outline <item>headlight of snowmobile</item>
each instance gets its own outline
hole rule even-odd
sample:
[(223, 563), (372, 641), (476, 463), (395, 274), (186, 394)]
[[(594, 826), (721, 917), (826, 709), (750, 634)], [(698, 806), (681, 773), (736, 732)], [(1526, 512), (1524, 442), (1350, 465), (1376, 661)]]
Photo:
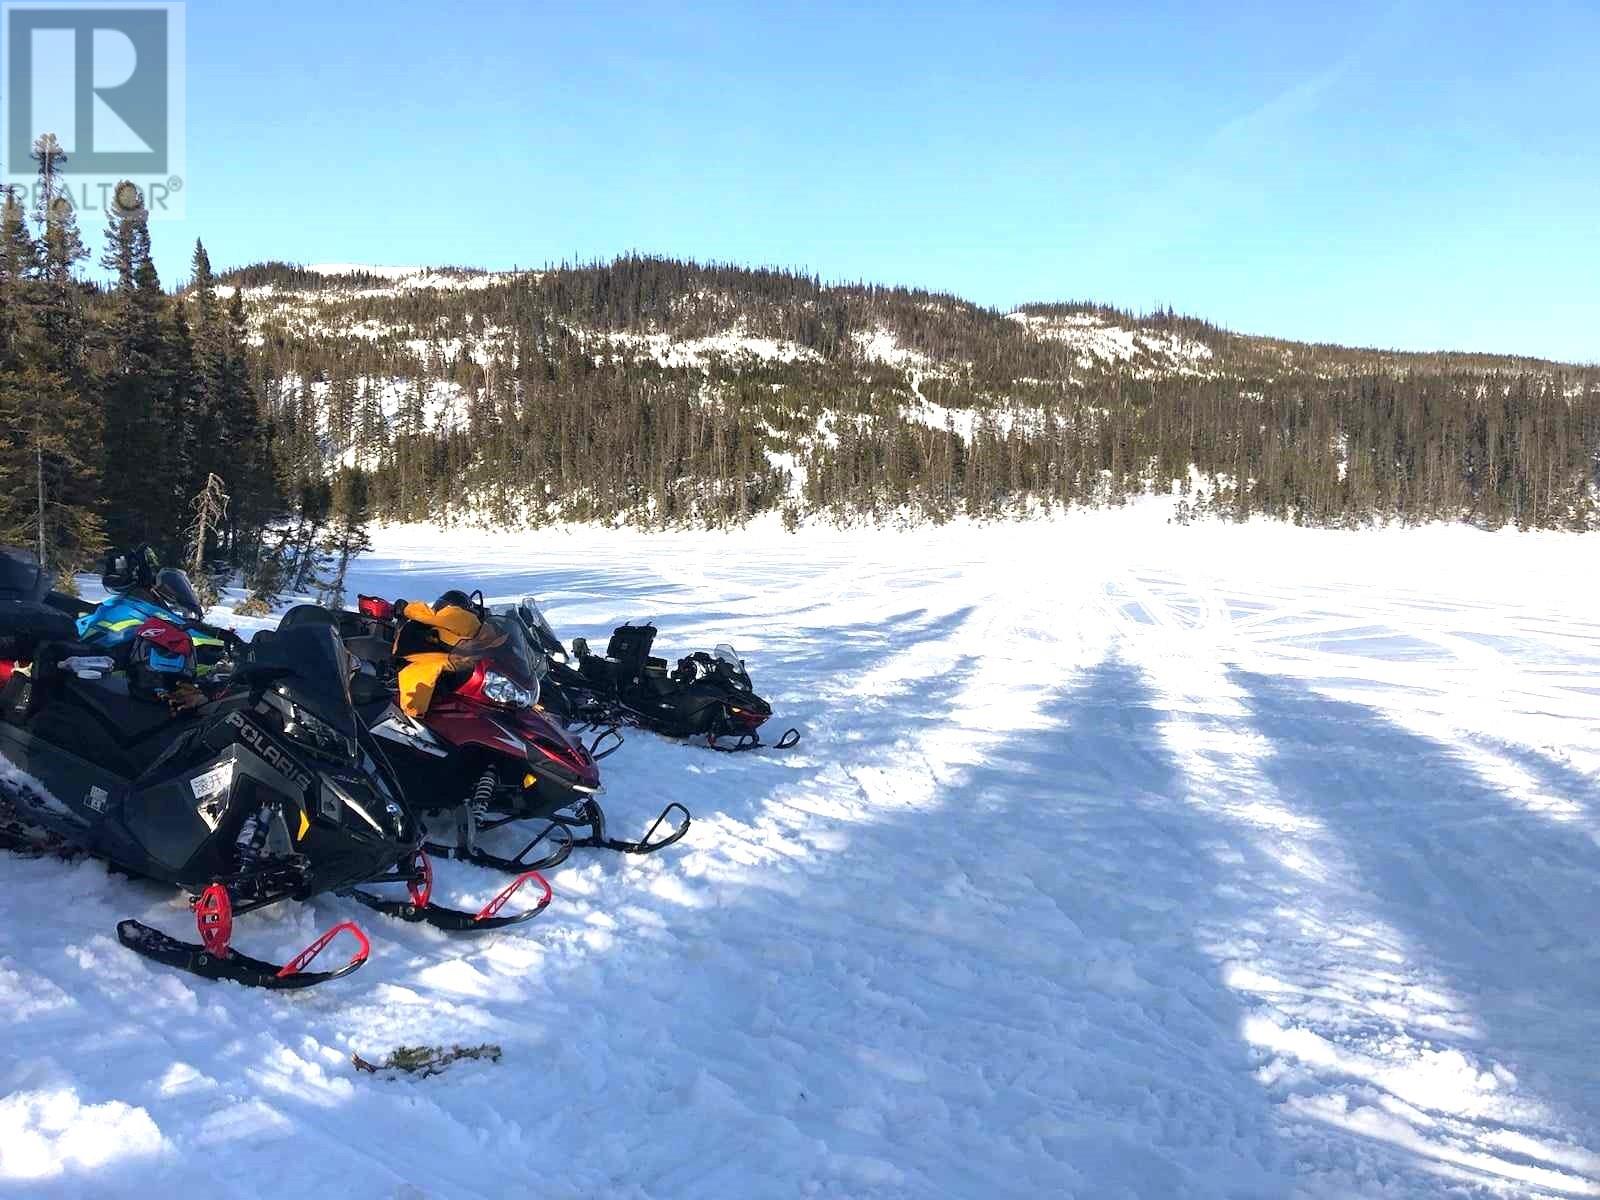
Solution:
[[(367, 783), (348, 778), (324, 776), (321, 815), (331, 821), (339, 821), (340, 812), (352, 814), (379, 836), (386, 839), (404, 838), (408, 832), (404, 809), (391, 797)], [(344, 824), (347, 829), (357, 828), (345, 820)]]
[(489, 701), (509, 708), (524, 709), (532, 707), (536, 699), (536, 693), (518, 684), (514, 681), (496, 672), (490, 671), (485, 674), (482, 686), (482, 694)]
[(264, 699), (282, 716), (284, 736), (316, 752), (342, 759), (353, 758), (358, 750), (354, 739), (348, 738), (315, 714), (292, 700), (281, 690), (265, 693)]

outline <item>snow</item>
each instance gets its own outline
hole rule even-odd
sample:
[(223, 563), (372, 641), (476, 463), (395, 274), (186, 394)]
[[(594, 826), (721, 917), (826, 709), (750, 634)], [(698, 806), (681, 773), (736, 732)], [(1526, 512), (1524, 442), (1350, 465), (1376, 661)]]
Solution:
[(457, 271), (417, 266), (394, 266), (347, 264), (314, 264), (306, 268), (310, 272), (331, 276), (362, 274), (391, 281), (400, 287), (389, 289), (360, 289), (357, 294), (364, 296), (393, 295), (405, 289), (483, 290), (509, 280), (514, 276), (508, 272)]
[(1018, 311), (1006, 315), (1008, 319), (1016, 321), (1036, 336), (1063, 342), (1078, 352), (1076, 360), (1078, 367), (1086, 369), (1102, 364), (1124, 364), (1147, 358), (1163, 369), (1181, 374), (1197, 374), (1213, 356), (1212, 349), (1199, 341), (1174, 334), (1124, 328), (1092, 313), (1046, 316), (1034, 315)]
[(740, 323), (726, 331), (706, 337), (683, 339), (664, 333), (639, 334), (626, 331), (574, 331), (595, 345), (609, 348), (614, 356), (625, 352), (651, 359), (663, 367), (702, 369), (717, 358), (730, 361), (751, 360), (764, 363), (819, 362), (821, 357), (814, 351), (794, 343), (749, 334)]
[(851, 336), (863, 358), (899, 368), (917, 368), (925, 371), (932, 367), (932, 360), (925, 354), (901, 345), (892, 333), (881, 327), (874, 327), (871, 331), (861, 330), (853, 332)]
[[(235, 941), (252, 952), (286, 956), (335, 919), (358, 918), (374, 938), (373, 960), (358, 974), (303, 995), (267, 995), (163, 971), (114, 944), (122, 915), (183, 931), (186, 913), (169, 890), (110, 876), (96, 863), (10, 858), (0, 906), (0, 1182), (31, 1197), (322, 1194), (386, 1200), (535, 1194), (620, 1196), (1565, 1197), (1600, 1195), (1600, 941), (1600, 623), (1591, 604), (1600, 569), (1584, 539), (1449, 528), (1332, 533), (1277, 526), (1168, 525), (1159, 506), (1025, 524), (782, 534), (775, 522), (721, 535), (562, 528), (520, 534), (399, 527), (382, 531), (356, 582), (364, 591), (425, 596), (466, 581), (496, 599), (537, 592), (559, 632), (602, 640), (618, 619), (654, 615), (669, 654), (731, 639), (786, 725), (807, 735), (792, 753), (724, 756), (635, 733), (605, 765), (607, 811), (620, 832), (635, 831), (669, 798), (695, 810), (686, 841), (652, 859), (581, 858), (551, 874), (557, 901), (540, 921), (476, 939), (390, 921), (333, 897), (240, 918)], [(372, 1077), (350, 1068), (401, 1043), (502, 1045), (501, 1063), (461, 1063), (432, 1079)], [(500, 881), (471, 866), (439, 863), (439, 887), (461, 900), (488, 898)]]
[(339, 276), (363, 273), (376, 278), (399, 280), (426, 273), (430, 268), (419, 266), (396, 266), (368, 265), (348, 263), (309, 264), (305, 270), (322, 275)]

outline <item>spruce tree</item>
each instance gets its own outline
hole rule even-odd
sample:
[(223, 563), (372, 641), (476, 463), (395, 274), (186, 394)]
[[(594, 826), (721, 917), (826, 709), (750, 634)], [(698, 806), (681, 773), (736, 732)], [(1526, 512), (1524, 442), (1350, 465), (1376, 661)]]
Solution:
[(336, 477), (332, 489), (333, 516), (328, 533), (323, 542), (323, 549), (331, 563), (332, 574), (321, 590), (321, 603), (332, 608), (341, 608), (345, 605), (347, 572), (351, 561), (358, 555), (372, 549), (368, 526), (371, 518), (368, 476), (360, 469), (342, 468)]
[(227, 544), (230, 562), (236, 565), (252, 563), (260, 544), (257, 532), (273, 512), (276, 496), (265, 425), (253, 380), (249, 351), (247, 321), (241, 289), (237, 286), (229, 300), (224, 320), (217, 404), (222, 456), (227, 463), (233, 503), (228, 515)]
[(116, 544), (129, 545), (147, 541), (165, 545), (173, 539), (171, 493), (183, 460), (168, 453), (170, 386), (164, 319), (165, 300), (150, 253), (148, 216), (137, 188), (125, 181), (116, 191), (117, 202), (109, 214), (102, 265), (116, 274), (110, 319), (110, 345), (102, 395), (104, 418), (103, 476), (108, 534)]
[(38, 241), (32, 241), (14, 199), (9, 198), (0, 217), (0, 274), (9, 291), (4, 304), (5, 361), (0, 363), (0, 428), (8, 439), (6, 471), (0, 477), (0, 533), (34, 547), (42, 564), (70, 589), (72, 572), (89, 563), (103, 545), (100, 500), (100, 413), (89, 392), (90, 380), (84, 348), (83, 289), (74, 270), (85, 254), (58, 172), (66, 158), (52, 134), (37, 139), (34, 156), (39, 168)]
[(186, 496), (192, 496), (202, 488), (208, 475), (215, 473), (227, 480), (232, 476), (225, 461), (223, 444), (224, 330), (209, 259), (202, 242), (197, 238), (192, 259), (192, 270), (189, 291), (189, 326), (192, 344), (189, 408), (192, 432), (191, 480), (184, 490)]
[(53, 133), (45, 133), (35, 140), (32, 156), (38, 167), (34, 219), (39, 231), (35, 269), (39, 284), (40, 326), (56, 364), (76, 387), (84, 387), (84, 291), (75, 273), (78, 265), (89, 256), (78, 229), (75, 209), (62, 181), (61, 170), (68, 158)]

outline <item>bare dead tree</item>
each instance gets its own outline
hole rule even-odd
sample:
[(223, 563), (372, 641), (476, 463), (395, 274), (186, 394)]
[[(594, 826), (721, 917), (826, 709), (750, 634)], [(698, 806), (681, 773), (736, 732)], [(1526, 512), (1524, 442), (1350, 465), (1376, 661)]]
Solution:
[(208, 473), (205, 485), (189, 504), (194, 513), (186, 532), (190, 543), (188, 572), (201, 600), (209, 606), (217, 601), (218, 593), (205, 568), (205, 555), (208, 538), (222, 527), (230, 499), (222, 479), (214, 473)]

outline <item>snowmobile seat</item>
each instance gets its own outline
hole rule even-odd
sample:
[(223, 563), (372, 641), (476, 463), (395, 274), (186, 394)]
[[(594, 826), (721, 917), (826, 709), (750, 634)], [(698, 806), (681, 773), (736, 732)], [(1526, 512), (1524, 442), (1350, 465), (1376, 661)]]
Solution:
[(172, 711), (164, 701), (141, 698), (130, 694), (127, 679), (118, 673), (96, 680), (80, 680), (69, 677), (63, 680), (63, 689), (81, 707), (88, 710), (108, 729), (115, 740), (126, 746), (141, 741), (159, 728), (176, 723)]
[(48, 580), (32, 552), (19, 548), (0, 546), (0, 598), (25, 603), (37, 604), (42, 602), (50, 590)]
[(659, 697), (667, 696), (677, 690), (677, 686), (670, 678), (665, 660), (657, 658), (648, 658), (638, 676), (639, 682), (645, 691)]
[(579, 674), (582, 680), (606, 693), (614, 692), (617, 686), (618, 676), (618, 664), (609, 658), (592, 655), (586, 655), (579, 660)]
[(184, 734), (192, 727), (187, 720), (175, 717), (166, 704), (130, 696), (125, 677), (114, 675), (99, 680), (82, 681), (70, 676), (61, 677), (62, 701), (43, 706), (28, 726), (30, 733), (131, 780), (159, 754), (159, 747)]
[(44, 641), (74, 641), (77, 636), (77, 628), (73, 618), (60, 610), (38, 602), (20, 601), (0, 597), (0, 643), (20, 649), (33, 647)]
[(61, 611), (75, 619), (94, 611), (97, 606), (80, 598), (52, 589), (44, 598), (44, 603), (51, 608)]
[(28, 650), (46, 640), (76, 640), (76, 625), (70, 613), (50, 603), (51, 593), (48, 579), (31, 552), (21, 549), (0, 546), (0, 641), (10, 656)]

